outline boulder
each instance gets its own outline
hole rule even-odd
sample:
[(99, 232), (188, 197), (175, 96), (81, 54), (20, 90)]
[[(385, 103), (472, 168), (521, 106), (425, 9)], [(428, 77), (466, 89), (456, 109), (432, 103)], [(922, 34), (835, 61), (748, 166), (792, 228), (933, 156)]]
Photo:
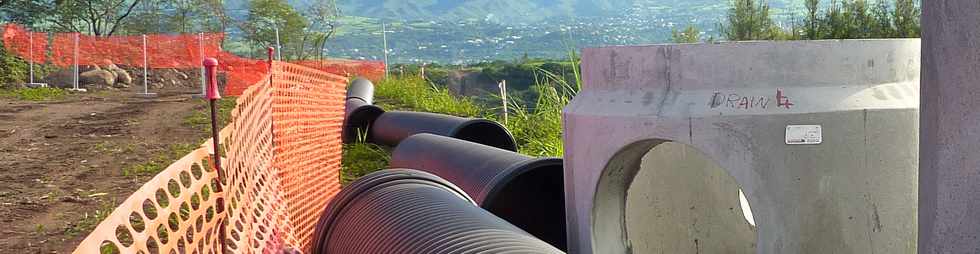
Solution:
[(106, 66), (105, 70), (113, 72), (116, 77), (116, 85), (122, 87), (127, 87), (132, 84), (133, 80), (132, 76), (125, 70), (113, 64), (111, 64)]
[(113, 72), (104, 70), (94, 70), (86, 72), (79, 74), (79, 82), (80, 86), (90, 88), (106, 88), (116, 83), (116, 76)]

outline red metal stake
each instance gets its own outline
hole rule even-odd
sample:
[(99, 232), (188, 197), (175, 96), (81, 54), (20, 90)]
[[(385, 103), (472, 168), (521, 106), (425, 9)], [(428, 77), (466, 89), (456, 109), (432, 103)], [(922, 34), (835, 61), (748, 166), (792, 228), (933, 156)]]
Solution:
[(267, 48), (268, 58), (267, 57), (268, 70), (269, 76), (270, 86), (272, 85), (273, 77), (272, 73), (275, 50), (275, 48), (271, 46)]
[(268, 56), (267, 60), (269, 68), (270, 72), (271, 70), (274, 57), (275, 49), (274, 47), (268, 47), (267, 50)]
[[(218, 214), (224, 211), (224, 199), (227, 194), (223, 192), (224, 174), (221, 164), (221, 158), (219, 138), (218, 113), (217, 101), (221, 98), (218, 90), (217, 73), (218, 61), (214, 58), (206, 58), (203, 62), (206, 72), (207, 90), (206, 97), (209, 101), (210, 106), (214, 160), (215, 167), (217, 174), (217, 183), (215, 186), (215, 191), (221, 194), (216, 201)], [(220, 253), (224, 253), (226, 249), (225, 224), (226, 217), (219, 221), (219, 227), (218, 238), (219, 236)]]

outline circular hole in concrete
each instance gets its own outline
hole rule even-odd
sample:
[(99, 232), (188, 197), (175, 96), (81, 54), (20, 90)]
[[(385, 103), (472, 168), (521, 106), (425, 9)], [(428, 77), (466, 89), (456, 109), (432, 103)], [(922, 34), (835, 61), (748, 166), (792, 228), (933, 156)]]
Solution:
[(749, 210), (748, 201), (741, 193), (741, 187), (726, 170), (693, 147), (681, 143), (665, 142), (655, 146), (642, 156), (638, 170), (626, 190), (625, 223), (626, 237), (634, 253), (756, 253), (757, 230), (750, 215), (742, 211)]

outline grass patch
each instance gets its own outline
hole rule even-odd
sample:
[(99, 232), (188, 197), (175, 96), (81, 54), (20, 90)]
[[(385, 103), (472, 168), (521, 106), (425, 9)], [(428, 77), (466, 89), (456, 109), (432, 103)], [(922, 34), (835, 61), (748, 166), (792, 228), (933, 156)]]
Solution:
[(532, 104), (523, 103), (516, 100), (508, 102), (510, 107), (508, 120), (505, 125), (512, 133), (517, 141), (520, 152), (532, 156), (550, 156), (559, 157), (563, 156), (562, 125), (562, 110), (581, 89), (577, 84), (581, 84), (580, 74), (577, 68), (573, 68), (575, 72), (576, 82), (572, 82), (557, 74), (539, 68), (535, 73), (536, 79), (535, 84), (531, 87), (538, 95), (536, 101)]
[(199, 147), (198, 145), (192, 144), (172, 144), (163, 151), (152, 157), (152, 159), (143, 163), (131, 165), (124, 168), (122, 172), (123, 176), (143, 176), (154, 175), (162, 171), (168, 166)]
[(381, 81), (375, 88), (375, 96), (380, 98), (377, 104), (382, 107), (388, 110), (410, 110), (445, 114), (466, 117), (471, 117), (480, 115), (483, 113), (480, 106), (474, 102), (471, 98), (454, 96), (446, 89), (440, 88), (425, 80), (414, 76), (406, 76), (404, 77), (394, 77)]
[[(200, 129), (209, 133), (211, 132), (210, 111), (210, 106), (208, 101), (202, 101), (200, 105), (189, 115), (184, 118), (183, 121), (184, 125)], [(219, 126), (224, 126), (228, 124), (231, 119), (231, 114), (236, 105), (236, 97), (225, 97), (218, 101), (218, 121)]]
[(0, 97), (10, 98), (12, 99), (28, 101), (49, 101), (62, 99), (68, 94), (64, 90), (55, 88), (17, 88), (15, 89), (0, 89)]
[(384, 147), (370, 143), (358, 142), (357, 143), (345, 144), (343, 150), (341, 174), (340, 179), (343, 186), (363, 176), (376, 171), (387, 168), (390, 158), (390, 152)]
[(82, 233), (91, 231), (109, 215), (116, 207), (115, 202), (113, 201), (99, 200), (99, 207), (94, 211), (90, 213), (86, 211), (83, 216), (79, 219), (77, 221), (71, 222), (65, 227), (64, 233), (69, 236), (76, 236)]

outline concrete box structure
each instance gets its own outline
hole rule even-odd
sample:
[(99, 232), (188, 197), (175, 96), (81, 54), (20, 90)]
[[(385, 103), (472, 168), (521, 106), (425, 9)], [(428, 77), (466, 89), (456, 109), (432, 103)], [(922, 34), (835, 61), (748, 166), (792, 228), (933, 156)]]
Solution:
[(980, 93), (977, 88), (980, 83), (980, 10), (980, 1), (922, 1), (922, 36), (923, 56), (921, 120), (922, 124), (920, 153), (921, 161), (919, 182), (920, 186), (919, 229), (919, 253), (980, 254), (980, 141)]
[[(916, 251), (917, 225), (918, 124), (920, 41), (916, 39), (786, 42), (754, 42), (610, 47), (587, 49), (583, 51), (583, 89), (564, 111), (565, 177), (570, 253), (834, 253), (911, 253)], [(742, 191), (746, 201), (738, 202)]]

